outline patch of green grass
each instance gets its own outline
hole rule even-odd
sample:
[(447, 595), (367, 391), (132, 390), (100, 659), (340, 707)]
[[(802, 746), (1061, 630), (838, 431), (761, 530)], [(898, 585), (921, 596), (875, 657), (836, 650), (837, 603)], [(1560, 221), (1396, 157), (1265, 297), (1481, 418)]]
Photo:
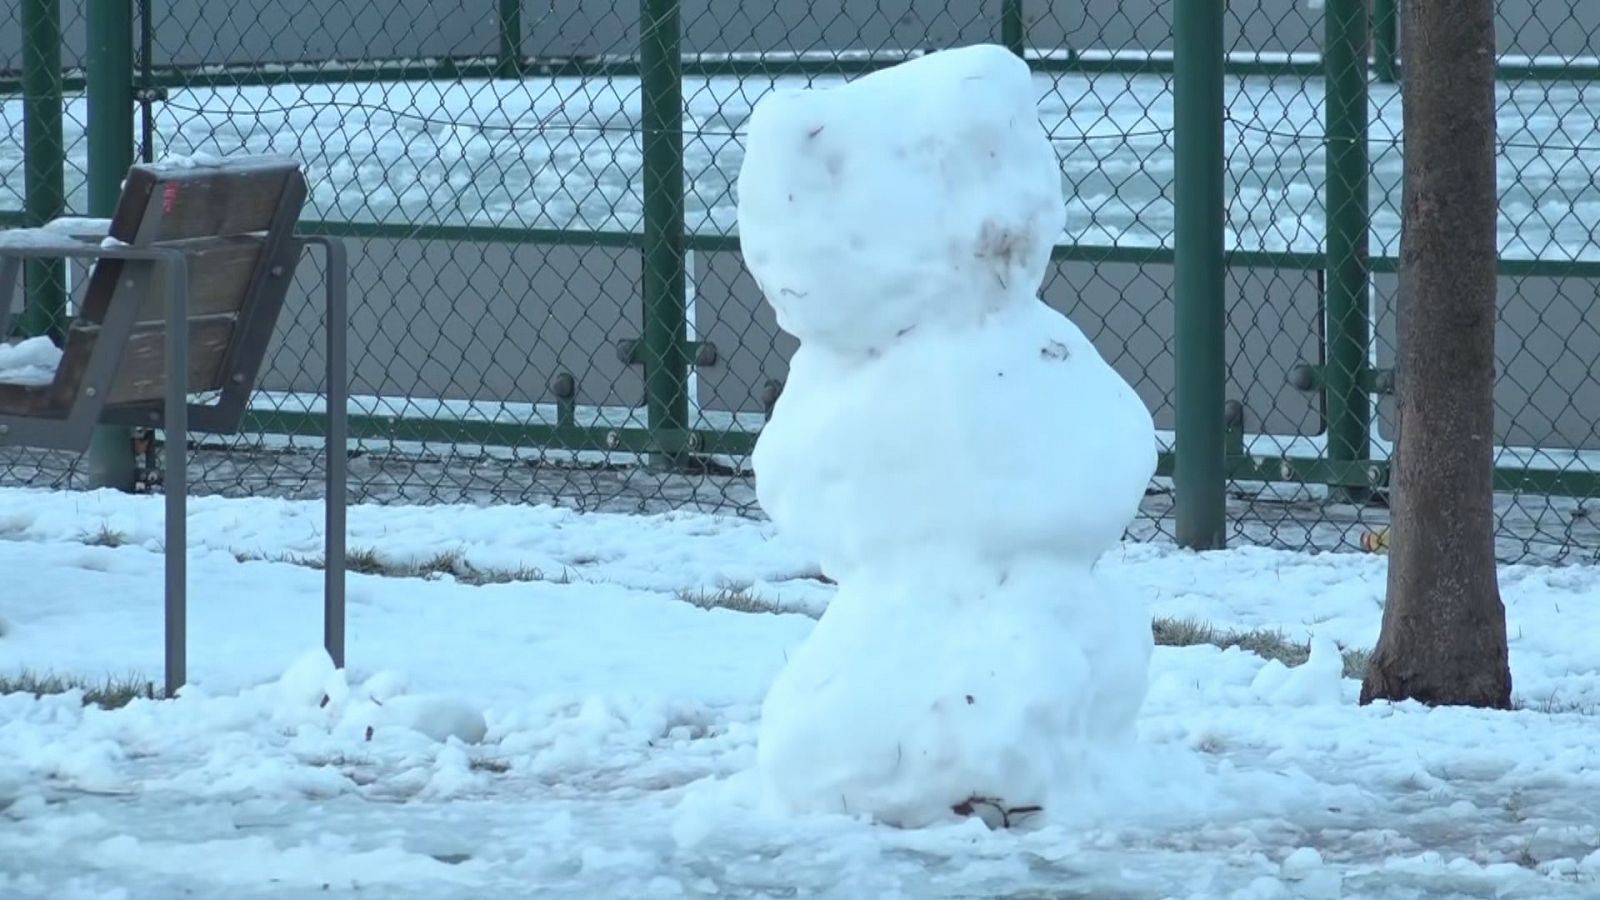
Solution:
[(774, 601), (756, 596), (747, 589), (726, 588), (713, 591), (701, 589), (683, 589), (676, 592), (677, 599), (702, 609), (725, 609), (737, 612), (748, 613), (781, 614), (789, 611)]
[(40, 673), (25, 670), (15, 675), (0, 677), (0, 694), (25, 693), (37, 697), (63, 694), (76, 689), (83, 690), (83, 704), (97, 706), (104, 709), (119, 709), (138, 697), (156, 699), (161, 695), (149, 680), (136, 675), (110, 676), (96, 681), (74, 676)]
[[(1209, 645), (1224, 649), (1235, 647), (1292, 667), (1304, 664), (1310, 657), (1309, 643), (1295, 641), (1279, 630), (1257, 629), (1244, 631), (1224, 630), (1198, 620), (1157, 617), (1152, 623), (1156, 645), (1175, 647)], [(1363, 678), (1370, 656), (1370, 650), (1342, 648), (1345, 677)]]

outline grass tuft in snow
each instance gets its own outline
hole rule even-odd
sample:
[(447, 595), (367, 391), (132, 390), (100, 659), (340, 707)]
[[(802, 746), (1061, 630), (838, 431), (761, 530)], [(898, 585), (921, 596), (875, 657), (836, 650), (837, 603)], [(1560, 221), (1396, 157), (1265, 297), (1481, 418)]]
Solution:
[(1371, 650), (1355, 648), (1341, 648), (1344, 662), (1344, 670), (1346, 677), (1361, 679), (1365, 677), (1372, 654)]
[[(346, 568), (349, 573), (399, 578), (420, 578), (427, 579), (448, 576), (460, 583), (473, 586), (533, 582), (568, 584), (574, 581), (571, 571), (565, 568), (558, 574), (552, 574), (533, 566), (522, 566), (512, 569), (480, 568), (466, 561), (464, 551), (458, 550), (443, 551), (416, 562), (387, 561), (376, 548), (351, 548), (346, 555)], [(284, 563), (320, 570), (326, 567), (323, 556), (287, 553), (263, 555), (240, 551), (234, 554), (240, 562), (263, 561)]]
[[(384, 566), (376, 550), (371, 548), (361, 548), (346, 552), (346, 571), (363, 574), (382, 574)], [(323, 568), (325, 560), (319, 557), (314, 560), (314, 567), (319, 569)]]
[(536, 567), (524, 566), (514, 569), (485, 569), (466, 565), (454, 574), (458, 581), (465, 584), (477, 585), (535, 582), (546, 582), (563, 585), (572, 583), (574, 579), (568, 569), (564, 568), (560, 573), (552, 575)]
[(1513, 697), (1512, 706), (1514, 710), (1530, 711), (1550, 715), (1573, 714), (1585, 716), (1594, 716), (1600, 713), (1600, 704), (1585, 700), (1570, 700), (1553, 693), (1539, 700), (1533, 701), (1520, 697)]
[(775, 601), (756, 596), (747, 589), (726, 588), (713, 591), (702, 589), (684, 589), (676, 592), (677, 599), (702, 609), (724, 609), (736, 612), (747, 613), (779, 614), (790, 612)]
[[(1179, 647), (1209, 645), (1224, 649), (1235, 647), (1292, 667), (1302, 665), (1310, 658), (1309, 642), (1296, 642), (1279, 630), (1257, 629), (1244, 631), (1224, 630), (1198, 620), (1157, 617), (1153, 621), (1155, 642), (1159, 646)], [(1345, 677), (1360, 678), (1364, 676), (1371, 652), (1360, 649), (1343, 649)]]
[(0, 694), (26, 693), (36, 698), (48, 695), (58, 695), (81, 689), (83, 703), (106, 709), (119, 709), (136, 698), (156, 699), (159, 695), (152, 682), (138, 676), (108, 677), (97, 681), (71, 676), (38, 673), (25, 670), (13, 676), (0, 676)]
[(95, 532), (85, 532), (82, 538), (83, 543), (92, 546), (114, 548), (123, 546), (129, 542), (126, 534), (110, 527), (109, 523), (102, 523)]

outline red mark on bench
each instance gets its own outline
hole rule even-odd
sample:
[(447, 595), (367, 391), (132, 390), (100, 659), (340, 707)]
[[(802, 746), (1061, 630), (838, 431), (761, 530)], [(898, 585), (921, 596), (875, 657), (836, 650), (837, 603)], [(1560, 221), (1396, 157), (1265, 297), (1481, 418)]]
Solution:
[(180, 188), (179, 182), (169, 182), (164, 186), (163, 195), (163, 213), (171, 213), (176, 205)]

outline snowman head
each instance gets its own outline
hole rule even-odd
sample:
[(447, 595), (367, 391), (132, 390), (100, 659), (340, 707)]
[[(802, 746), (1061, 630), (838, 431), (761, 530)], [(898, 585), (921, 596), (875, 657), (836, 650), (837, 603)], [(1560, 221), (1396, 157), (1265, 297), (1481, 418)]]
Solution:
[(981, 45), (927, 55), (835, 87), (771, 93), (757, 103), (748, 123), (745, 156), (737, 181), (739, 234), (745, 262), (785, 330), (801, 340), (843, 352), (870, 351), (922, 328), (965, 327), (1010, 304), (1035, 302), (1051, 252), (1066, 222), (1059, 161), (1037, 115), (1037, 91), (1026, 63), (999, 46)]

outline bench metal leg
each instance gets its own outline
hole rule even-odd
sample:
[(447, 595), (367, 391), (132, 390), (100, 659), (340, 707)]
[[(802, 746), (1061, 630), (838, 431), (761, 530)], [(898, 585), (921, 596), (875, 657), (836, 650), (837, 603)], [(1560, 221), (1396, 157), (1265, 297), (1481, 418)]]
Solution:
[(179, 257), (163, 261), (169, 287), (165, 344), (167, 378), (163, 427), (165, 438), (165, 691), (170, 699), (186, 681), (187, 511), (187, 471), (189, 308), (187, 265)]
[(346, 247), (340, 238), (308, 236), (305, 241), (321, 246), (326, 254), (325, 288), (327, 409), (325, 515), (324, 618), (324, 646), (335, 666), (341, 669), (346, 665), (347, 466), (348, 458), (348, 324), (347, 291), (348, 266)]

